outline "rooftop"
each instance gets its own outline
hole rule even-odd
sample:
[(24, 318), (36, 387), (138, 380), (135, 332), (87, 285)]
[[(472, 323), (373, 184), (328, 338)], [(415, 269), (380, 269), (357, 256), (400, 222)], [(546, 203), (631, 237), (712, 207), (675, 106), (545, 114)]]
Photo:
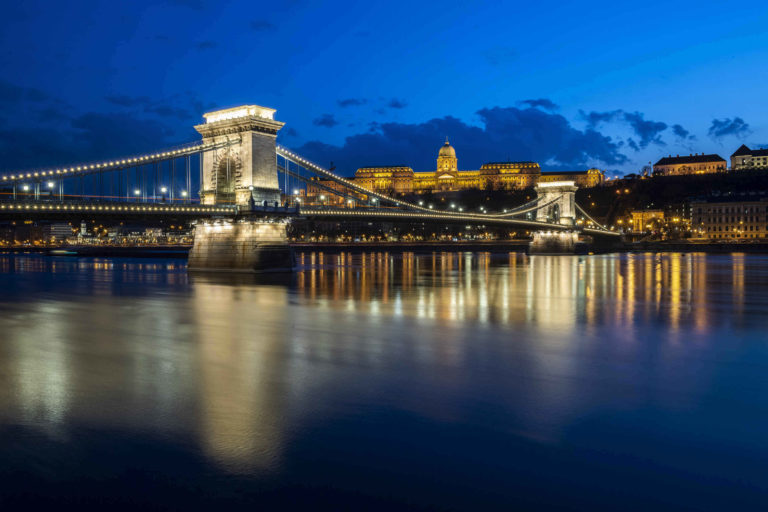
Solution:
[(664, 157), (654, 164), (654, 166), (684, 164), (716, 162), (721, 162), (725, 163), (725, 160), (720, 156), (716, 154), (705, 154), (691, 154), (687, 156), (680, 156), (680, 155)]
[(745, 145), (742, 145), (731, 155), (732, 157), (737, 156), (768, 156), (768, 149), (751, 149)]

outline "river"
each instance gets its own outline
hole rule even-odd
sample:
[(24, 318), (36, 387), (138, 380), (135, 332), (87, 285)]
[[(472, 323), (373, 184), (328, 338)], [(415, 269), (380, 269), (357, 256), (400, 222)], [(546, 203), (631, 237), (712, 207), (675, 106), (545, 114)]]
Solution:
[(521, 253), (329, 254), (299, 253), (300, 270), (294, 274), (261, 276), (188, 274), (184, 259), (109, 259), (0, 254), (0, 505), (72, 505), (82, 509), (141, 509), (282, 508), (380, 510), (400, 509), (739, 510), (768, 509), (768, 257), (759, 255), (639, 254), (581, 256), (527, 256)]

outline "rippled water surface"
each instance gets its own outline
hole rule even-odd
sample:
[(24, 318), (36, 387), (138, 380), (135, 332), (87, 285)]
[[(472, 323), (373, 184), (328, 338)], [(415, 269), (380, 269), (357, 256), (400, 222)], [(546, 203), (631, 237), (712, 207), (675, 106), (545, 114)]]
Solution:
[(339, 255), (299, 254), (302, 271), (289, 276), (188, 275), (183, 260), (53, 258), (31, 255), (0, 255), (0, 505), (75, 504), (80, 508), (185, 509), (237, 508), (416, 509), (755, 510), (768, 507), (768, 256), (653, 254), (568, 257), (526, 256), (521, 254)]

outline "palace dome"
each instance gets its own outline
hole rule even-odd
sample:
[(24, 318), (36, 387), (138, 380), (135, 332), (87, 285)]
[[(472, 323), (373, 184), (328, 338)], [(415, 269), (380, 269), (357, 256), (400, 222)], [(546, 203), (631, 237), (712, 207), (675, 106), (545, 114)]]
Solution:
[(446, 138), (445, 144), (440, 148), (439, 152), (438, 157), (447, 157), (456, 158), (456, 153), (454, 149), (450, 144)]

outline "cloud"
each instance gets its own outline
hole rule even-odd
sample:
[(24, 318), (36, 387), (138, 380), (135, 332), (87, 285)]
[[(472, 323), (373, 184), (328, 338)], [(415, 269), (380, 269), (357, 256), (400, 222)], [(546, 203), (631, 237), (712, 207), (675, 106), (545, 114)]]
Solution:
[(137, 118), (129, 114), (117, 113), (96, 113), (92, 112), (74, 118), (71, 123), (72, 128), (77, 131), (76, 138), (78, 146), (82, 147), (82, 152), (96, 158), (119, 156), (147, 150), (151, 148), (161, 148), (169, 144), (169, 137), (173, 136), (174, 132), (160, 122), (155, 120)]
[(108, 102), (118, 106), (127, 107), (131, 107), (144, 106), (150, 104), (151, 100), (146, 96), (140, 96), (136, 97), (124, 95), (112, 95), (104, 97)]
[(680, 125), (676, 124), (671, 127), (673, 132), (675, 136), (681, 139), (695, 140), (696, 137), (690, 134), (690, 132)]
[(276, 26), (272, 23), (266, 20), (252, 20), (249, 25), (252, 30), (259, 32), (265, 32), (275, 30)]
[(311, 141), (298, 148), (299, 152), (320, 163), (335, 161), (343, 173), (351, 174), (357, 167), (375, 165), (409, 165), (418, 170), (433, 170), (437, 151), (447, 135), (457, 150), (461, 169), (477, 169), (483, 162), (511, 159), (537, 161), (549, 169), (582, 167), (600, 162), (610, 165), (624, 164), (629, 160), (620, 151), (619, 143), (591, 128), (580, 130), (573, 127), (563, 116), (533, 108), (493, 107), (479, 110), (477, 114), (483, 126), (474, 126), (454, 117), (435, 118), (422, 123), (373, 123), (368, 132), (348, 136), (342, 146), (329, 145), (318, 141)]
[(139, 95), (114, 94), (105, 97), (105, 112), (79, 112), (59, 98), (39, 91), (0, 81), (0, 104), (13, 123), (0, 124), (0, 153), (4, 157), (0, 167), (7, 170), (82, 162), (102, 158), (124, 156), (162, 148), (198, 138), (192, 126), (204, 112), (210, 110), (212, 106), (191, 92), (179, 93), (160, 99)]
[(516, 103), (519, 105), (536, 108), (541, 108), (545, 110), (554, 111), (559, 110), (559, 106), (550, 100), (545, 98), (540, 98), (538, 99), (531, 99), (523, 100)]
[(580, 116), (587, 121), (588, 127), (594, 129), (605, 123), (616, 122), (622, 122), (628, 124), (639, 140), (629, 139), (627, 142), (632, 149), (638, 151), (647, 147), (651, 143), (662, 146), (667, 144), (661, 139), (661, 133), (669, 127), (666, 122), (646, 120), (643, 113), (639, 112), (627, 112), (620, 109), (598, 113), (594, 111), (587, 113), (580, 111)]
[(394, 109), (402, 109), (406, 107), (407, 106), (407, 102), (405, 100), (401, 100), (396, 98), (392, 98), (387, 104), (387, 107)]
[(581, 117), (586, 120), (589, 127), (594, 128), (598, 127), (602, 123), (611, 122), (623, 114), (623, 110), (616, 110), (604, 112), (596, 112), (594, 111), (587, 113), (581, 110), (579, 112)]
[(148, 113), (156, 114), (157, 116), (169, 118), (176, 118), (182, 120), (186, 120), (194, 117), (194, 114), (187, 109), (175, 106), (162, 104), (155, 105), (145, 106), (144, 111)]
[(198, 42), (196, 46), (198, 50), (206, 50), (216, 48), (218, 45), (218, 43), (214, 41), (210, 40), (206, 40), (204, 41)]
[(160, 99), (153, 99), (146, 96), (112, 95), (106, 96), (105, 100), (112, 104), (123, 108), (154, 115), (161, 118), (168, 118), (181, 120), (185, 122), (198, 119), (205, 112), (211, 109), (214, 105), (201, 101), (195, 94), (189, 93), (175, 94), (169, 97)]
[(6, 171), (91, 161), (95, 159), (119, 157), (159, 149), (179, 142), (176, 134), (159, 120), (143, 119), (128, 113), (102, 113), (91, 112), (65, 119), (57, 119), (55, 124), (39, 124), (31, 126), (14, 126), (0, 130), (0, 153), (7, 155), (1, 165)]
[(279, 137), (284, 138), (294, 138), (298, 137), (298, 132), (292, 127), (286, 127), (284, 128), (278, 132)]
[(338, 105), (343, 108), (355, 106), (359, 106), (363, 105), (367, 103), (367, 99), (351, 98), (337, 100)]
[(321, 126), (330, 128), (335, 126), (339, 124), (339, 123), (332, 114), (324, 114), (319, 117), (313, 120), (313, 124), (317, 126)]
[(0, 80), (0, 103), (4, 104), (9, 103), (30, 102), (39, 103), (47, 101), (51, 99), (48, 94), (36, 88), (20, 86), (16, 85), (4, 80)]
[(661, 132), (667, 129), (668, 125), (665, 122), (645, 120), (643, 114), (639, 112), (624, 113), (624, 120), (629, 124), (640, 139), (639, 144), (640, 148), (645, 148), (651, 143), (659, 145), (666, 145), (660, 137)]
[(727, 136), (735, 136), (740, 138), (752, 133), (748, 123), (746, 123), (741, 117), (734, 117), (733, 119), (729, 118), (719, 119), (713, 119), (710, 127), (708, 130), (708, 135), (714, 139), (718, 139)]

